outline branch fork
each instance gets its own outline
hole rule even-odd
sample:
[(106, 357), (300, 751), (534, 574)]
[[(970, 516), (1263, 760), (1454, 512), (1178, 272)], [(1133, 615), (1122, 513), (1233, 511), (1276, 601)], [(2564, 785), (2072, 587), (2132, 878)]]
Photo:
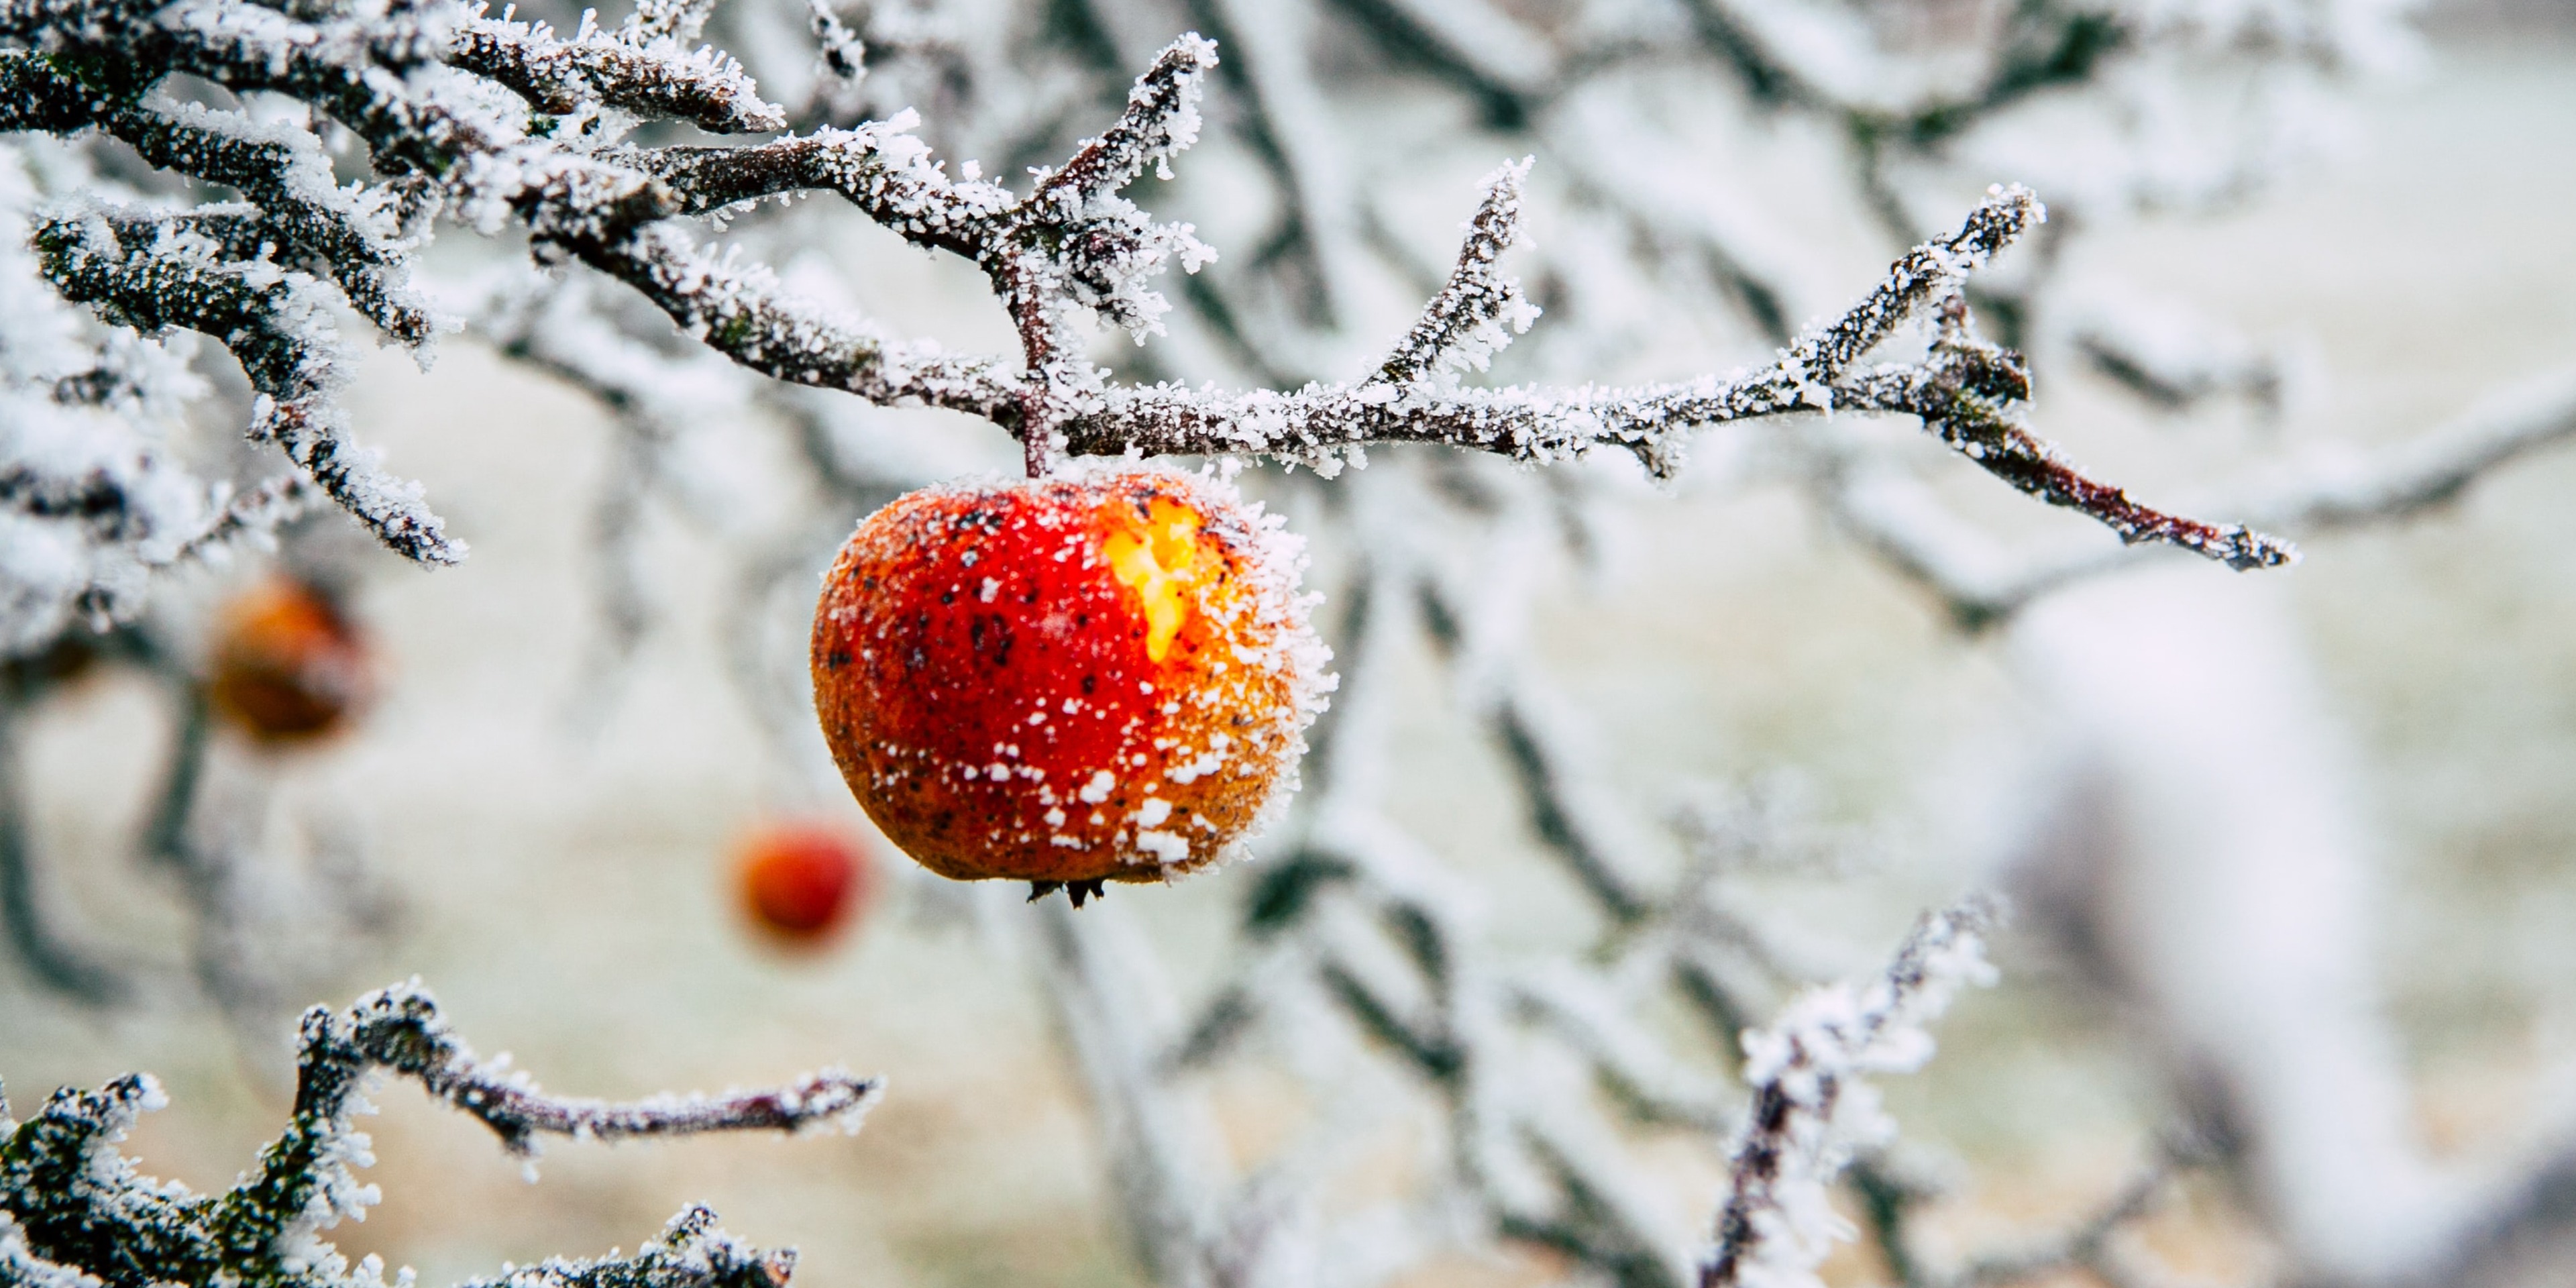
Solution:
[[(1751, 373), (1626, 388), (1460, 385), (1538, 314), (1498, 260), (1518, 240), (1527, 158), (1490, 176), (1448, 281), (1385, 360), (1362, 380), (1282, 392), (1115, 384), (1083, 356), (1071, 319), (1088, 312), (1144, 341), (1171, 306), (1151, 283), (1171, 263), (1193, 272), (1214, 257), (1187, 224), (1158, 222), (1121, 193), (1195, 142), (1215, 44), (1193, 33), (1171, 42), (1135, 82), (1120, 118), (1018, 197), (966, 170), (952, 178), (904, 118), (737, 147), (636, 147), (615, 138), (626, 119), (674, 118), (727, 134), (773, 131), (786, 121), (726, 54), (693, 45), (707, 14), (705, 0), (652, 0), (614, 31), (588, 21), (568, 36), (473, 9), (268, 9), (246, 0), (192, 0), (150, 13), (83, 0), (18, 0), (0, 11), (0, 32), (43, 48), (0, 52), (0, 128), (65, 133), (96, 124), (164, 166), (241, 191), (248, 202), (179, 212), (87, 206), (57, 215), (37, 235), (55, 288), (117, 322), (204, 331), (232, 347), (265, 400), (251, 429), (395, 551), (428, 564), (463, 555), (418, 493), (353, 444), (334, 397), (349, 363), (324, 308), (336, 292), (399, 342), (423, 346), (440, 327), (407, 285), (412, 254), (442, 207), (489, 233), (520, 223), (541, 260), (577, 260), (635, 288), (690, 334), (752, 371), (885, 404), (946, 407), (991, 421), (1019, 439), (1032, 477), (1062, 454), (1262, 454), (1330, 469), (1371, 443), (1433, 442), (1542, 464), (1613, 446), (1669, 477), (1692, 429), (1762, 416), (1844, 410), (1909, 413), (1969, 459), (2032, 496), (2090, 514), (2127, 540), (2170, 543), (2245, 568), (2286, 562), (2288, 547), (2254, 533), (2162, 514), (2080, 474), (2020, 425), (2018, 361), (1973, 339), (1959, 297), (1966, 277), (2045, 214), (2025, 189), (1996, 189), (1951, 236), (1917, 246), (1858, 305)], [(814, 189), (835, 192), (917, 245), (966, 257), (982, 269), (1019, 331), (1018, 366), (897, 338), (787, 294), (767, 267), (698, 245), (680, 221)], [(347, 126), (370, 146), (379, 182), (341, 190), (311, 132), (253, 125), (238, 114), (145, 103), (154, 84), (183, 71), (236, 90), (285, 93)], [(1935, 314), (1943, 337), (1928, 361), (1862, 371), (1858, 363), (1903, 324)], [(488, 85), (514, 93), (529, 111), (503, 111)], [(489, 84), (416, 74), (436, 63)]]

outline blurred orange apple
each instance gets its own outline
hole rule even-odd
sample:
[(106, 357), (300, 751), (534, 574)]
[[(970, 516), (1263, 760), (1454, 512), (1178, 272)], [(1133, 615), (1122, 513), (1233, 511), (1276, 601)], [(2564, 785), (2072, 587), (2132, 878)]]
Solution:
[(781, 822), (753, 829), (739, 845), (736, 875), (743, 908), (753, 925), (777, 945), (816, 948), (830, 941), (862, 914), (873, 892), (872, 875), (855, 841), (839, 828), (819, 822)]
[(261, 742), (278, 745), (316, 740), (342, 728), (373, 700), (375, 685), (371, 645), (336, 599), (310, 583), (281, 572), (235, 595), (217, 614), (210, 654), (209, 696), (216, 711), (231, 724)]

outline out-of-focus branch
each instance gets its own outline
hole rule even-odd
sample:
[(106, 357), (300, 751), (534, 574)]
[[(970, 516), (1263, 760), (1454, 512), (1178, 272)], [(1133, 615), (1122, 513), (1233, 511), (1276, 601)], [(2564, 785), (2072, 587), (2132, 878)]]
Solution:
[(2351, 466), (2317, 468), (2247, 497), (2246, 503), (2267, 521), (2295, 531), (2329, 531), (2401, 519), (2454, 500), (2484, 476), (2576, 434), (2576, 369), (2563, 369), (2523, 380), (2487, 398), (2417, 439)]
[(45, 986), (98, 1006), (124, 1001), (132, 989), (121, 973), (93, 959), (57, 923), (42, 886), (31, 836), (20, 747), (21, 699), (15, 693), (0, 693), (0, 924), (18, 961)]
[(1145, 1269), (1162, 1288), (1209, 1288), (1214, 1268), (1209, 1260), (1218, 1232), (1218, 1182), (1208, 1127), (1184, 1090), (1163, 1084), (1155, 1058), (1160, 1045), (1149, 1029), (1151, 1000), (1137, 994), (1159, 987), (1150, 967), (1128, 959), (1144, 950), (1109, 909), (1078, 918), (1070, 901), (1047, 900), (1040, 906), (1041, 932), (1048, 958), (1043, 977), (1060, 1023), (1084, 1073), (1110, 1147), (1110, 1172), (1121, 1193), (1129, 1236)]
[(2040, 1244), (2011, 1253), (1979, 1257), (1944, 1282), (1946, 1288), (1988, 1288), (2027, 1280), (2069, 1268), (2086, 1269), (2118, 1285), (2130, 1278), (2111, 1248), (2112, 1237), (2128, 1224), (2146, 1215), (2173, 1179), (2178, 1161), (2168, 1156), (2144, 1168), (2107, 1201), (2061, 1234)]

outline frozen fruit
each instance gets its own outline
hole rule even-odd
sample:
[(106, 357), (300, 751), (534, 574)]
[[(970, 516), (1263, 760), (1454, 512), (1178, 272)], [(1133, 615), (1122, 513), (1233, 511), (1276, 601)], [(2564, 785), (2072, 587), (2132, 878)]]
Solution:
[(861, 523), (830, 570), (816, 614), (811, 659), (820, 724), (851, 790), (888, 837), (923, 866), (955, 879), (1003, 878), (1067, 884), (1164, 879), (1217, 861), (1287, 795), (1310, 722), (1330, 681), (1297, 587), (1303, 544), (1221, 480), (1129, 467), (1031, 481), (938, 487), (904, 496)]
[(856, 919), (867, 903), (873, 887), (868, 869), (855, 842), (843, 830), (817, 822), (783, 822), (757, 827), (738, 846), (737, 881), (745, 912), (755, 927), (781, 945), (803, 947), (820, 946)]
[(373, 698), (374, 680), (369, 643), (340, 604), (324, 591), (298, 578), (278, 573), (235, 595), (218, 612), (210, 650), (208, 692), (215, 710), (236, 727), (265, 743), (283, 744), (317, 739), (342, 727)]

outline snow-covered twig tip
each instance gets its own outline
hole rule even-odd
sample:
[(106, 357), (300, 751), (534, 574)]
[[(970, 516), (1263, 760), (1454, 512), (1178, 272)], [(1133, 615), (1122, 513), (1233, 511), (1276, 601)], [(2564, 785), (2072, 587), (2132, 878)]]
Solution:
[(634, 1256), (581, 1259), (554, 1258), (496, 1276), (462, 1282), (456, 1288), (782, 1288), (790, 1282), (797, 1261), (795, 1249), (762, 1250), (717, 1228), (714, 1210), (693, 1204), (674, 1216), (654, 1242), (638, 1250)]
[(1498, 273), (1497, 260), (1520, 239), (1522, 190), (1534, 158), (1504, 165), (1485, 180), (1483, 195), (1448, 281), (1380, 369), (1382, 380), (1400, 386), (1462, 366), (1484, 370), (1492, 354), (1508, 344), (1512, 335), (1525, 332), (1540, 311), (1527, 300), (1517, 280)]
[(1166, 47), (1130, 90), (1125, 110), (1114, 125), (1097, 138), (1086, 140), (1064, 166), (1039, 178), (1036, 199), (1057, 204), (1066, 217), (1073, 215), (1082, 203), (1119, 191), (1152, 167), (1165, 167), (1171, 157), (1195, 144), (1202, 123), (1198, 108), (1203, 78), (1219, 64), (1215, 43), (1194, 32), (1183, 34)]
[(1730, 1154), (1728, 1191), (1718, 1216), (1715, 1247), (1700, 1267), (1699, 1288), (1817, 1288), (1815, 1270), (1834, 1240), (1851, 1238), (1850, 1226), (1831, 1208), (1828, 1188), (1856, 1151), (1883, 1140), (1891, 1129), (1863, 1075), (1914, 1071), (1930, 1058), (1934, 1042), (1921, 1026), (1941, 1013), (1961, 985), (1990, 983), (1994, 973), (1983, 957), (1982, 937), (2000, 915), (1990, 900), (1974, 896), (1962, 904), (1921, 918), (1886, 971), (1863, 988), (1835, 984), (1805, 993), (1766, 1029), (1745, 1033), (1746, 1081), (1755, 1089), (1752, 1106)]

